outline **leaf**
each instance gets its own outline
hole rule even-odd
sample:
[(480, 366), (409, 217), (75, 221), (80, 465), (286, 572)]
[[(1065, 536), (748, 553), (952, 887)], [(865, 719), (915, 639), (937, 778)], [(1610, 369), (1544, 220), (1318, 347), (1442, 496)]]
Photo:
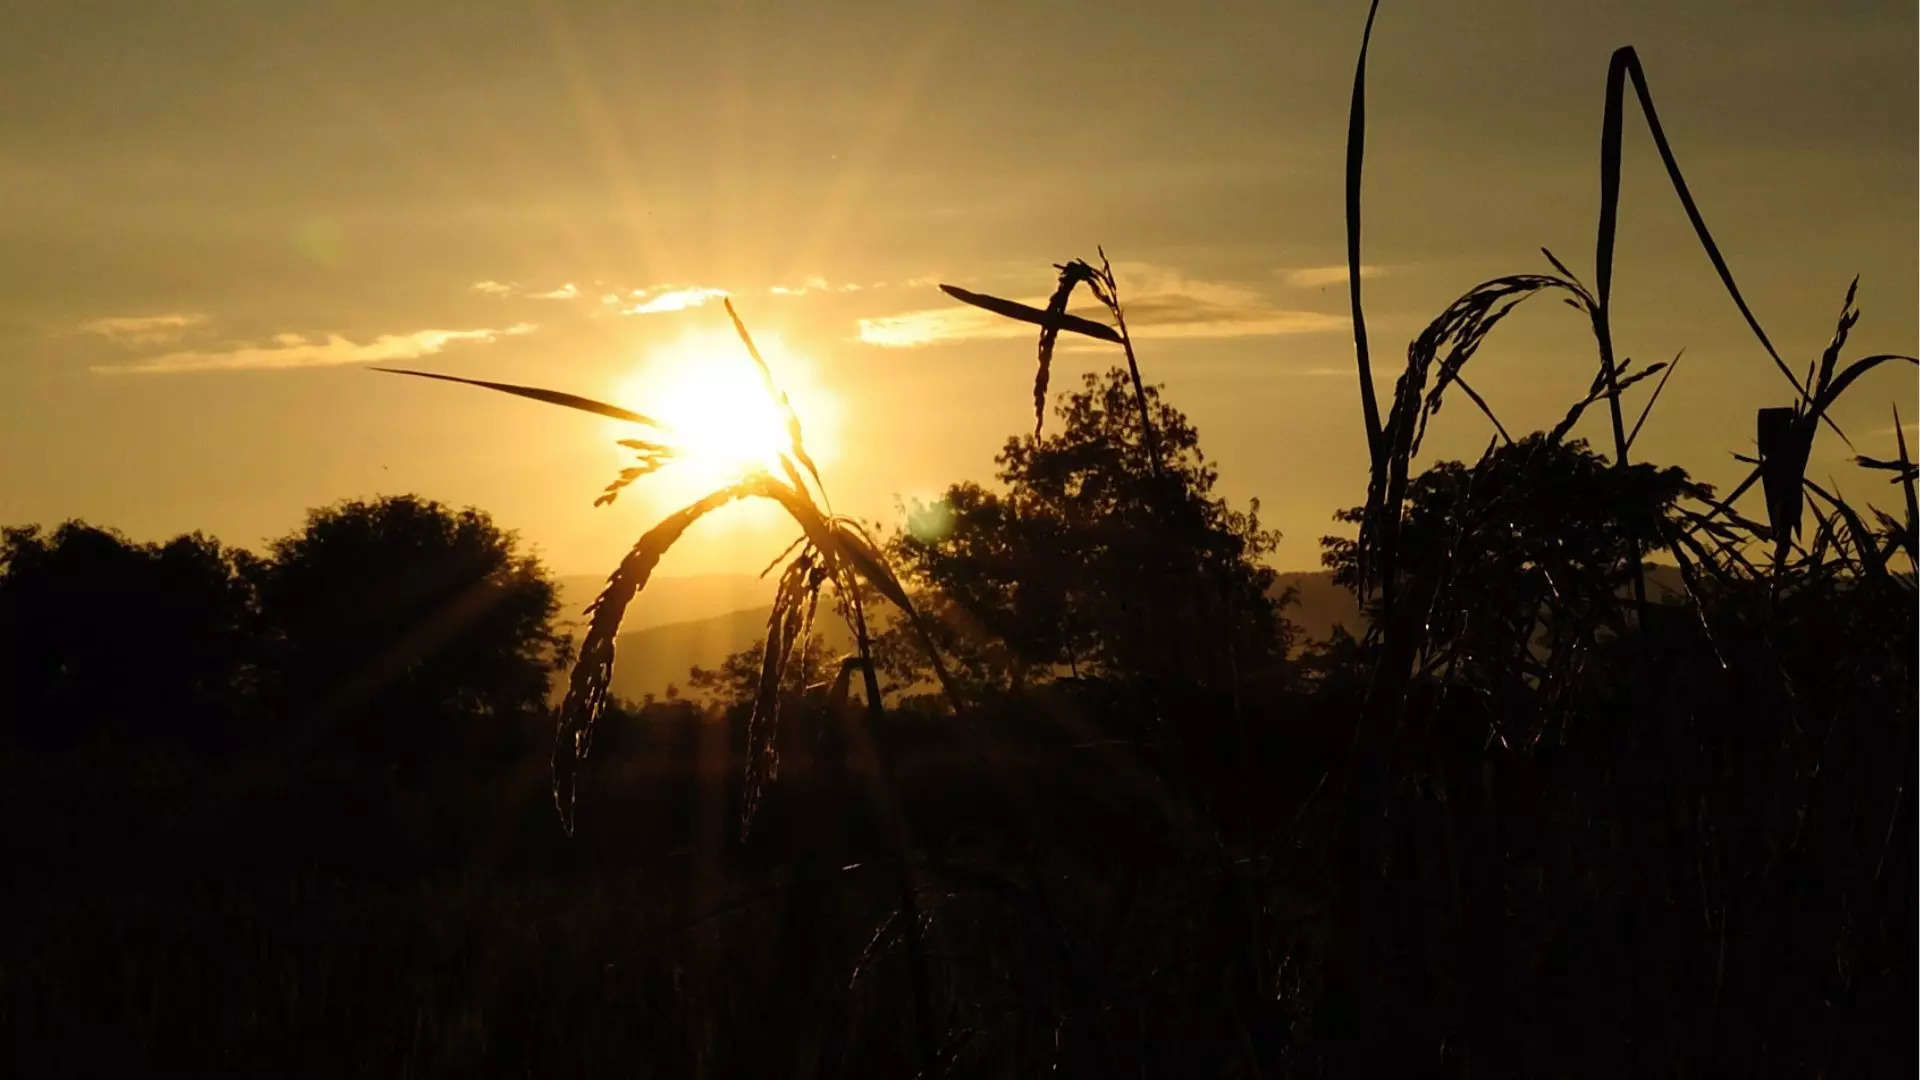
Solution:
[(1115, 330), (1103, 324), (1066, 313), (1051, 315), (1046, 311), (1013, 301), (974, 292), (952, 285), (942, 284), (940, 288), (955, 299), (1009, 318), (1041, 326), (1056, 325), (1058, 329), (1070, 331), (1117, 344), (1121, 343), (1121, 338)]
[(373, 371), (400, 374), (465, 384), (490, 389), (624, 421), (645, 425), (665, 431), (670, 429), (659, 421), (617, 406), (569, 393), (519, 385), (486, 381), (415, 370), (372, 367)]
[(1769, 518), (1778, 554), (1784, 554), (1787, 543), (1799, 533), (1802, 503), (1801, 491), (1812, 431), (1791, 407), (1760, 408), (1757, 413), (1757, 439), (1762, 480)]

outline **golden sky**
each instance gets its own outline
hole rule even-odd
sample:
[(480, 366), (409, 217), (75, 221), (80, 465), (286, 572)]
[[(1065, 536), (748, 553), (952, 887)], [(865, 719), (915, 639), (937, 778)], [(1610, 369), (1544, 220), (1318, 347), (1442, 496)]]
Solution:
[[(1055, 263), (1106, 246), (1132, 312), (1144, 373), (1196, 421), (1228, 498), (1260, 497), (1288, 568), (1313, 566), (1334, 509), (1362, 501), (1365, 469), (1344, 290), (1341, 187), (1347, 98), (1364, 2), (1227, 5), (461, 3), (47, 3), (14, 6), (0, 35), (0, 169), (0, 523), (86, 519), (150, 539), (197, 528), (249, 547), (296, 527), (307, 506), (405, 490), (489, 510), (563, 572), (603, 571), (692, 481), (640, 482), (609, 508), (591, 502), (621, 464), (608, 423), (499, 395), (359, 370), (379, 362), (605, 395), (641, 410), (726, 333), (723, 293), (765, 338), (821, 444), (836, 509), (894, 523), (896, 502), (991, 473), (994, 450), (1031, 424), (1032, 339), (947, 302), (940, 280), (1017, 298), (1045, 295)], [(1854, 273), (1864, 314), (1847, 355), (1916, 350), (1916, 30), (1914, 5), (1386, 0), (1371, 54), (1365, 256), (1376, 369), (1386, 392), (1408, 339), (1453, 297), (1486, 276), (1546, 269), (1541, 244), (1591, 277), (1603, 76), (1614, 46), (1637, 45), (1679, 162), (1760, 319), (1796, 369), (1821, 350)], [(1693, 241), (1636, 113), (1629, 115), (1615, 309), (1617, 349), (1641, 362), (1687, 354), (1635, 450), (1727, 485), (1753, 440), (1753, 409), (1790, 400)], [(1549, 427), (1590, 380), (1593, 350), (1581, 317), (1546, 299), (1499, 330), (1469, 371), (1509, 428)], [(708, 521), (662, 572), (758, 569), (786, 531), (748, 511)], [(1860, 384), (1834, 414), (1863, 452), (1891, 456), (1891, 401), (1914, 419), (1914, 369), (1888, 367)], [(1885, 505), (1889, 494), (1824, 432), (1809, 474)], [(1470, 455), (1485, 444), (1487, 426), (1462, 400), (1441, 414), (1426, 457)], [(1082, 341), (1056, 358), (1055, 387), (1120, 358)], [(1580, 432), (1604, 436), (1598, 409)]]

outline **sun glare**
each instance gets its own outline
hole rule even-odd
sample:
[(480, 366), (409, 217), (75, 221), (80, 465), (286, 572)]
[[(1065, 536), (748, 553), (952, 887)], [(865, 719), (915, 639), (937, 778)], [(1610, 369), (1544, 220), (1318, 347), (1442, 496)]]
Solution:
[[(768, 394), (759, 371), (733, 333), (702, 332), (648, 349), (636, 374), (621, 385), (616, 401), (669, 425), (677, 457), (658, 477), (677, 491), (710, 490), (756, 468), (780, 475), (779, 456), (789, 446), (784, 412)], [(802, 421), (807, 450), (821, 464), (832, 457), (834, 409), (812, 378), (812, 364), (786, 347), (778, 336), (756, 334), (755, 342), (772, 369), (777, 385), (785, 391)], [(634, 432), (621, 424), (621, 437), (633, 437)]]

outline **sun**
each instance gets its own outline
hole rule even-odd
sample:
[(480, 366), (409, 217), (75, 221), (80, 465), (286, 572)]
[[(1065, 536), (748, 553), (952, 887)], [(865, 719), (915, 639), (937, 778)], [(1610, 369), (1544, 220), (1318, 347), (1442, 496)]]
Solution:
[[(638, 370), (618, 387), (615, 401), (667, 424), (676, 456), (660, 478), (674, 477), (674, 488), (711, 490), (758, 468), (780, 476), (779, 456), (790, 448), (785, 412), (770, 395), (756, 365), (733, 333), (695, 332), (644, 350)], [(808, 453), (820, 464), (833, 456), (834, 405), (813, 380), (813, 365), (775, 335), (756, 334), (755, 342), (801, 420)], [(622, 425), (622, 438), (635, 435)]]

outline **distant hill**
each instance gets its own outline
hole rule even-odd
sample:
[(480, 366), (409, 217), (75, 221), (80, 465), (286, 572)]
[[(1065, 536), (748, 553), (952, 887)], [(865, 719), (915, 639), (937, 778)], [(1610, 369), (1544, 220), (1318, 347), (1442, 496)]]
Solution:
[[(623, 628), (628, 631), (712, 618), (767, 603), (775, 583), (749, 574), (708, 574), (704, 575), (654, 577), (624, 615)], [(606, 575), (564, 575), (554, 578), (560, 594), (562, 621), (577, 621), (576, 636), (585, 625), (584, 609), (605, 586)]]
[[(663, 697), (669, 685), (686, 690), (692, 666), (714, 667), (731, 654), (753, 646), (764, 638), (771, 605), (733, 611), (712, 617), (649, 627), (620, 634), (615, 643), (616, 657), (611, 692), (622, 699), (639, 700), (649, 693)], [(814, 634), (837, 653), (851, 652), (854, 647), (851, 634), (824, 600), (814, 622)]]
[(1365, 628), (1356, 598), (1349, 590), (1334, 583), (1330, 571), (1282, 573), (1278, 574), (1271, 594), (1277, 597), (1290, 588), (1295, 591), (1295, 601), (1283, 610), (1283, 616), (1298, 627), (1300, 644), (1326, 640), (1337, 626), (1343, 626), (1357, 638)]
[[(765, 602), (772, 584), (746, 574), (655, 579), (627, 612), (623, 631), (617, 639), (612, 693), (636, 701), (650, 693), (662, 697), (670, 685), (685, 690), (692, 666), (713, 667), (729, 655), (758, 643), (764, 635), (770, 608)], [(1273, 595), (1292, 587), (1296, 599), (1283, 613), (1299, 630), (1299, 645), (1327, 639), (1339, 625), (1359, 637), (1366, 625), (1352, 592), (1334, 583), (1329, 571), (1279, 573)], [(604, 581), (599, 577), (576, 576), (559, 579), (565, 601), (574, 615), (597, 594)], [(851, 652), (854, 643), (844, 624), (823, 605), (814, 627), (834, 652)], [(1649, 564), (1650, 597), (1683, 594), (1676, 567)]]
[[(1284, 573), (1277, 576), (1273, 596), (1290, 587), (1296, 590), (1295, 602), (1284, 610), (1284, 616), (1299, 628), (1300, 644), (1326, 640), (1337, 626), (1343, 626), (1357, 638), (1366, 629), (1366, 621), (1353, 594), (1344, 587), (1335, 584), (1329, 571)], [(1686, 596), (1677, 566), (1649, 562), (1646, 567), (1649, 599), (1669, 600)]]

